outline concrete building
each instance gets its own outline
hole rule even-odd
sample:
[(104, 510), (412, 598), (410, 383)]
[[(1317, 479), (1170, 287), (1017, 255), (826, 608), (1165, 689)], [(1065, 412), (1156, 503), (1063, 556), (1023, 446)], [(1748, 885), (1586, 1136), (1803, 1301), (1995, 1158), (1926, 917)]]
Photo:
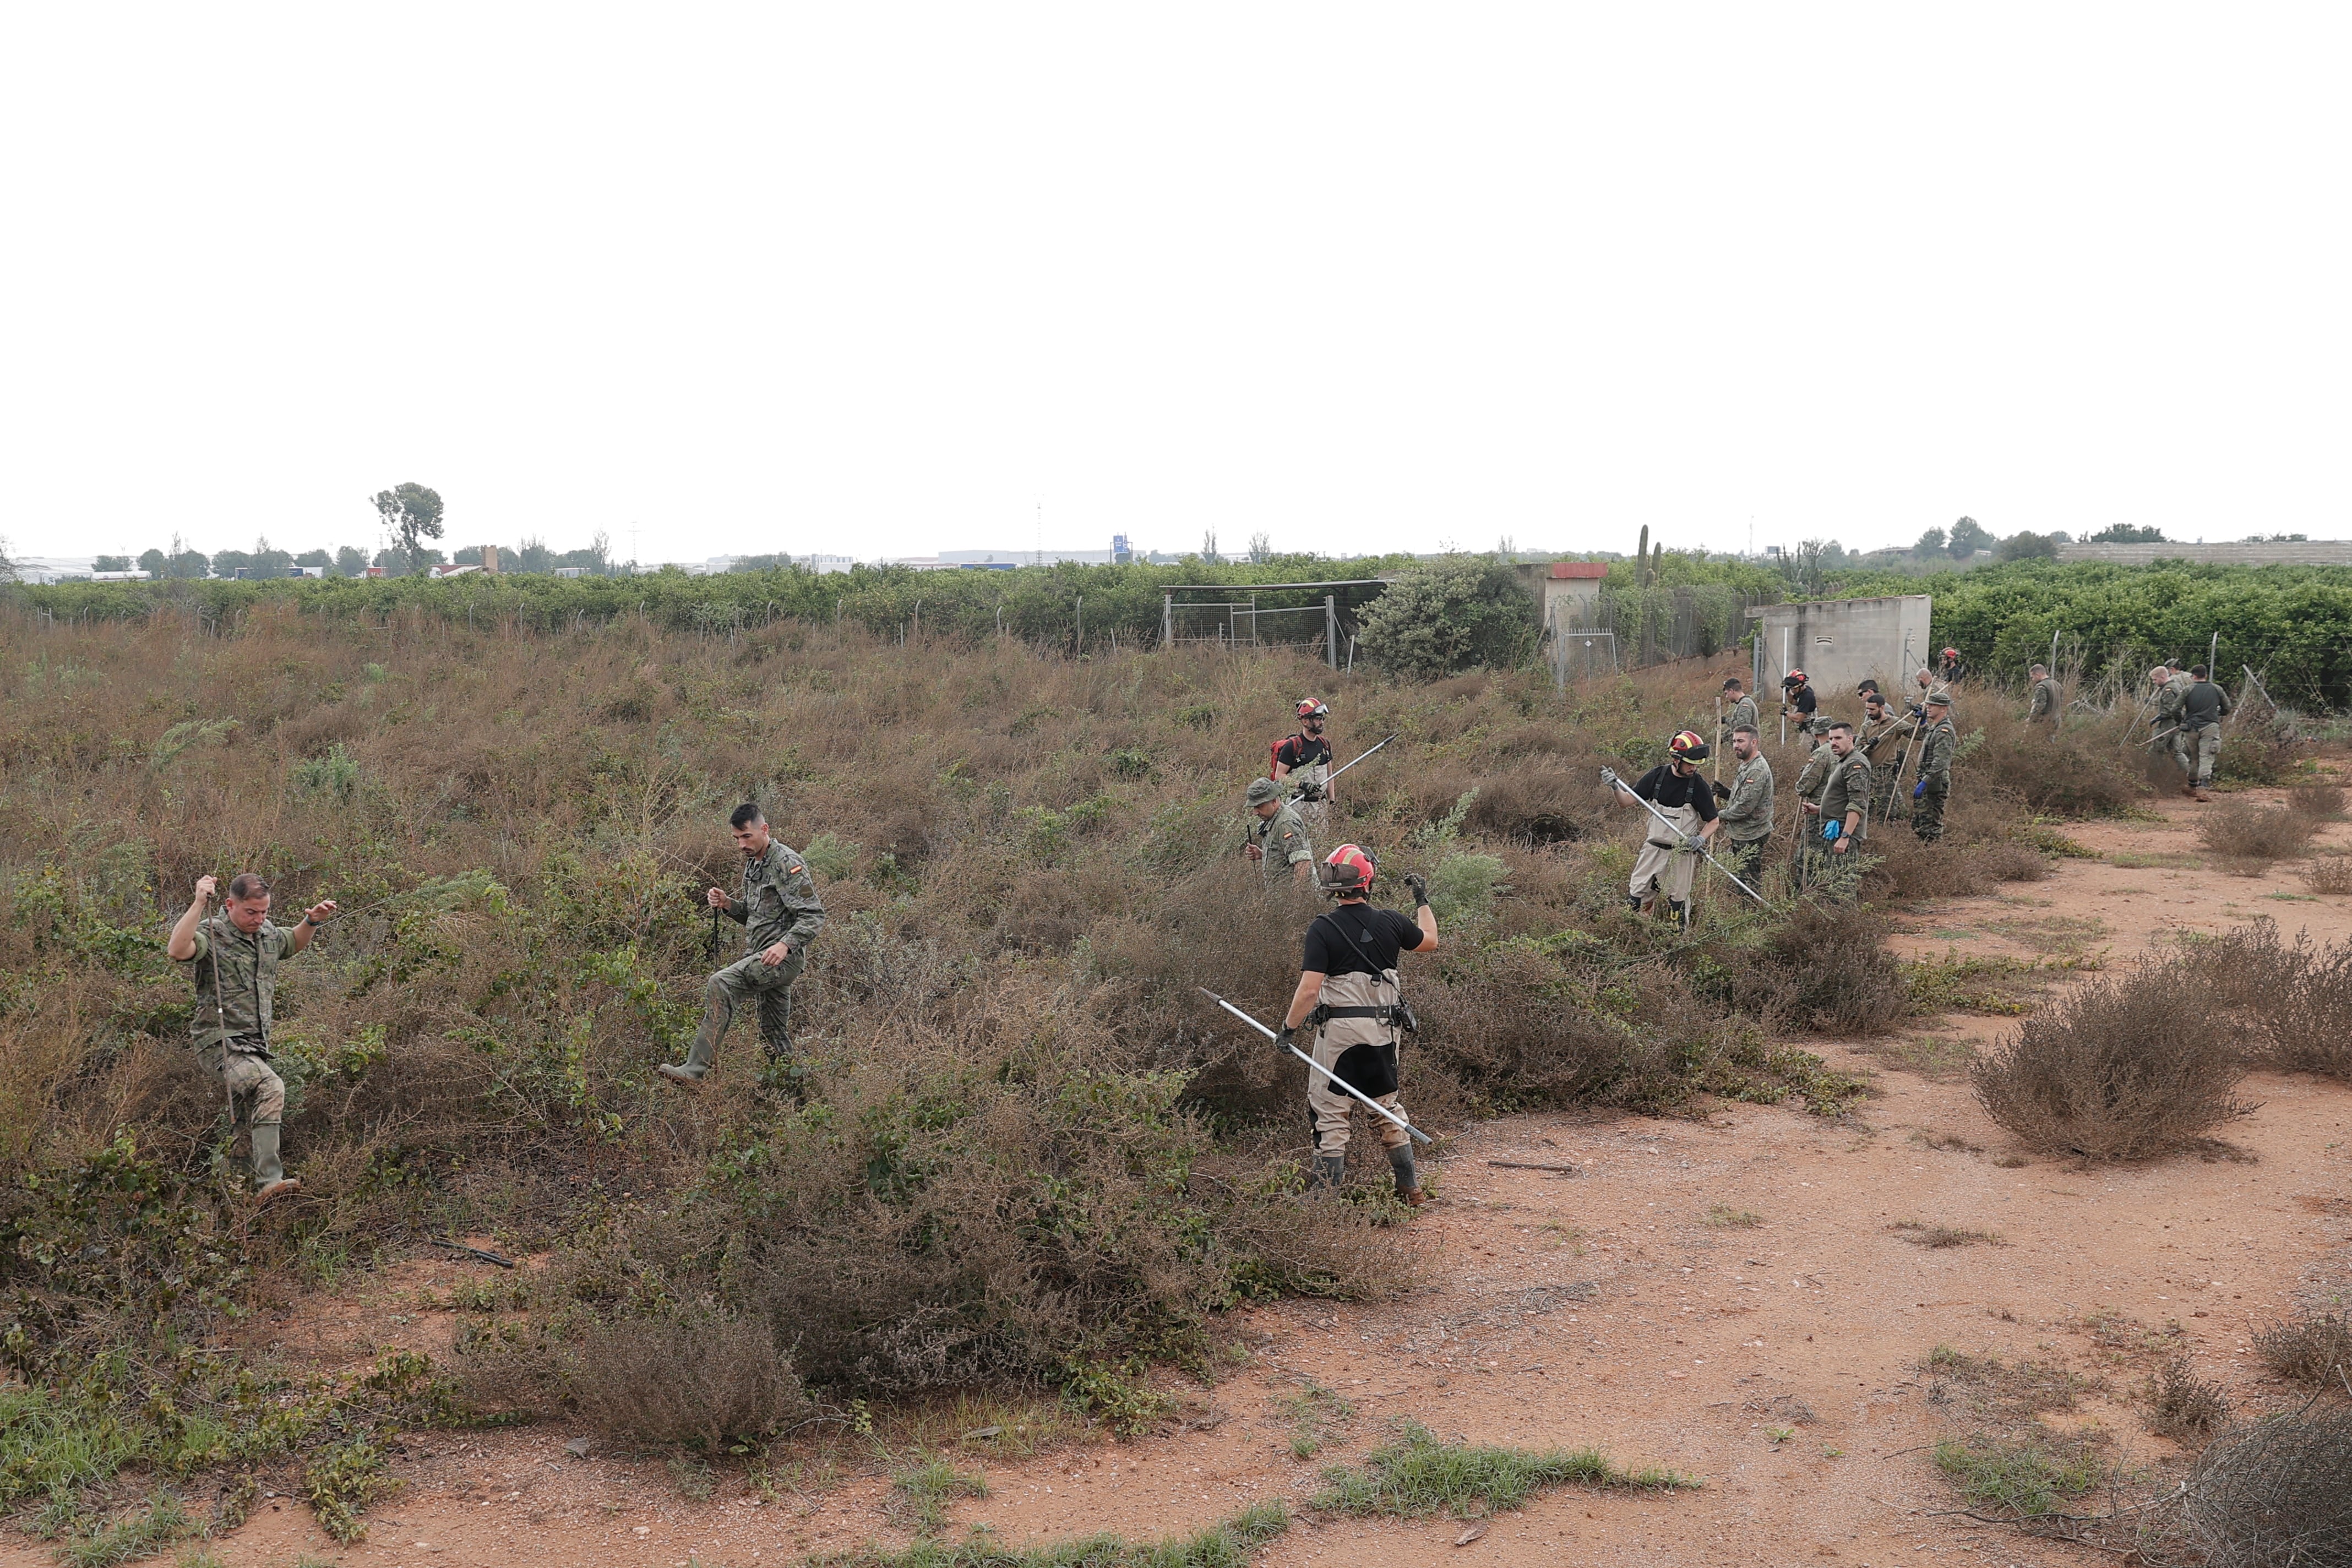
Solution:
[(1860, 679), (1874, 677), (1890, 692), (1929, 659), (1931, 595), (1810, 601), (1749, 608), (1745, 614), (1758, 625), (1753, 655), (1754, 684), (1761, 702), (1776, 698), (1783, 676), (1792, 668), (1803, 669), (1823, 705), (1851, 695)]
[(2259, 565), (2352, 565), (2352, 541), (2295, 541), (2224, 543), (2074, 543), (2058, 546), (2057, 559), (2062, 562), (2098, 562), (2126, 565), (2147, 565), (2160, 560), (2181, 560), (2198, 563)]
[(1552, 629), (1595, 625), (1601, 589), (1609, 569), (1606, 562), (1558, 561), (1517, 563), (1514, 569), (1539, 600), (1543, 626)]

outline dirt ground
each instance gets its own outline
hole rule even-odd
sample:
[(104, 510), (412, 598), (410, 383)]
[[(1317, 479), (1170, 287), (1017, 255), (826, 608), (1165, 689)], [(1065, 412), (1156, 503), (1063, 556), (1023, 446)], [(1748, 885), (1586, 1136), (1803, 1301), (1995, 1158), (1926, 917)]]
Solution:
[[(1286, 1301), (1243, 1318), (1249, 1354), (1177, 1431), (1129, 1443), (1087, 1441), (1024, 1461), (992, 1459), (974, 1438), (957, 1461), (985, 1475), (990, 1495), (951, 1505), (950, 1539), (983, 1523), (1010, 1542), (1045, 1542), (1107, 1529), (1141, 1539), (1192, 1530), (1265, 1500), (1304, 1498), (1324, 1465), (1361, 1453), (1407, 1415), (1445, 1436), (1546, 1447), (1599, 1447), (1622, 1465), (1662, 1464), (1701, 1480), (1698, 1489), (1651, 1497), (1559, 1490), (1496, 1520), (1481, 1540), (1456, 1550), (1456, 1521), (1301, 1521), (1261, 1554), (1275, 1568), (1328, 1563), (1416, 1564), (1473, 1555), (1493, 1563), (1891, 1563), (1950, 1553), (1993, 1564), (2096, 1563), (2103, 1554), (1970, 1523), (1924, 1447), (1966, 1428), (1922, 1366), (1933, 1348), (2066, 1363), (2103, 1378), (2105, 1389), (2057, 1421), (2102, 1425), (2126, 1456), (2153, 1465), (2175, 1451), (2147, 1433), (2136, 1395), (2152, 1344), (2183, 1344), (2242, 1408), (2286, 1401), (2250, 1361), (2249, 1331), (2293, 1306), (2340, 1301), (2352, 1288), (2352, 1091), (2318, 1079), (2265, 1075), (2248, 1086), (2261, 1110), (2226, 1131), (2243, 1156), (2095, 1171), (2013, 1155), (1958, 1076), (1958, 1045), (1997, 1039), (2009, 1019), (1952, 1015), (1865, 1051), (1807, 1041), (1839, 1068), (1874, 1075), (1875, 1095), (1848, 1121), (1822, 1121), (1798, 1109), (1719, 1105), (1702, 1121), (1533, 1114), (1468, 1129), (1432, 1167), (1438, 1200), (1417, 1217), (1426, 1282), (1399, 1301), (1365, 1306)], [(346, 1564), (772, 1563), (906, 1536), (882, 1516), (883, 1482), (867, 1473), (764, 1501), (730, 1473), (705, 1502), (685, 1498), (660, 1458), (566, 1450), (574, 1431), (546, 1426), (503, 1432), (418, 1434), (363, 1545), (336, 1549), (298, 1501), (276, 1499), (216, 1549), (228, 1564)], [(2102, 859), (2063, 859), (2050, 880), (1905, 914), (1895, 945), (1905, 955), (2127, 956), (2155, 935), (2268, 917), (2331, 940), (2352, 934), (2347, 900), (2306, 898), (2296, 861), (2248, 879), (2199, 863), (2193, 803), (2168, 801), (2158, 822), (2077, 826), (2067, 831)], [(326, 1362), (345, 1365), (384, 1343), (439, 1344), (453, 1320), (414, 1304), (487, 1270), (435, 1258), (409, 1264), (268, 1330)], [(1321, 1454), (1293, 1458), (1294, 1403), (1310, 1382), (1348, 1404)], [(1935, 1249), (1904, 1240), (1903, 1220), (1993, 1233), (1998, 1241)], [(0, 1547), (0, 1563), (49, 1561), (20, 1536)], [(1572, 1165), (1573, 1174), (1506, 1167), (1496, 1161)], [(2352, 848), (2352, 826), (2335, 825), (2322, 843)]]

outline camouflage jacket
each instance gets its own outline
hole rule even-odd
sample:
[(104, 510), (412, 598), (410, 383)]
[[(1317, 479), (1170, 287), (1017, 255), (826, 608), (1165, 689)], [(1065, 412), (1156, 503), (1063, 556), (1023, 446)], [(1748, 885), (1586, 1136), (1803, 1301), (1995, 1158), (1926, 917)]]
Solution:
[(1757, 704), (1753, 696), (1743, 694), (1732, 706), (1725, 716), (1718, 742), (1727, 747), (1734, 729), (1743, 726), (1758, 731), (1760, 739), (1761, 729)]
[(1835, 756), (1825, 742), (1816, 745), (1796, 782), (1795, 788), (1800, 800), (1817, 801), (1835, 762)]
[(1891, 741), (1895, 742), (1891, 752), (1899, 753), (1906, 745), (1916, 726), (1908, 717), (1890, 712), (1885, 720), (1874, 723), (1867, 721), (1857, 733), (1856, 748), (1876, 764), (1889, 760), (1877, 755), (1883, 743)]
[(1271, 816), (1255, 821), (1250, 828), (1251, 839), (1262, 851), (1261, 868), (1268, 878), (1292, 874), (1289, 868), (1302, 862), (1312, 863), (1315, 851), (1295, 805), (1286, 801)]
[(1833, 761), (1822, 787), (1820, 823), (1841, 822), (1848, 813), (1860, 813), (1863, 820), (1851, 836), (1859, 838), (1865, 835), (1868, 825), (1868, 809), (1873, 775), (1870, 761), (1856, 748), (1842, 761)]
[(1923, 742), (1918, 769), (1919, 777), (1929, 780), (1940, 779), (1948, 784), (1957, 740), (1955, 728), (1948, 719), (1928, 727)]
[(2046, 677), (2035, 682), (2032, 689), (2031, 704), (2027, 718), (2029, 721), (2038, 721), (2050, 715), (2058, 705), (2059, 691), (2055, 681)]
[(292, 931), (266, 920), (251, 937), (236, 929), (223, 910), (199, 922), (194, 952), (187, 961), (196, 994), (191, 1035), (198, 1047), (226, 1046), (241, 1053), (268, 1058), (278, 965), (295, 952)]
[(1722, 831), (1730, 843), (1751, 844), (1769, 835), (1772, 826), (1774, 779), (1768, 761), (1760, 753), (1739, 765), (1728, 797), (1717, 811)]
[(779, 840), (772, 840), (765, 855), (747, 860), (743, 870), (741, 896), (730, 902), (725, 913), (746, 925), (746, 953), (756, 953), (779, 942), (788, 942), (795, 950), (804, 949), (825, 924), (826, 914), (802, 857)]
[(2157, 729), (2160, 730), (2181, 723), (2185, 706), (2186, 686), (2180, 679), (2174, 679), (2161, 688), (2156, 699)]

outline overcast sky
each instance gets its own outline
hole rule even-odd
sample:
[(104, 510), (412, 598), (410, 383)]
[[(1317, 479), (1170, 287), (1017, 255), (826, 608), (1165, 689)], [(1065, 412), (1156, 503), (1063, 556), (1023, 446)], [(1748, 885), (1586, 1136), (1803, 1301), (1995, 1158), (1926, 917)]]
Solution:
[(1066, 547), (1197, 548), (1203, 532), (1329, 552), (1495, 544), (1628, 550), (1643, 523), (1671, 546), (1904, 542), (1966, 512), (1999, 533), (2140, 522), (2218, 540), (2273, 529), (2347, 537), (2349, 10), (2341, 6), (938, 5), (538, 6), (13, 5), (0, 26), (5, 534), (23, 554), (137, 551), (179, 532), (199, 548), (376, 543), (372, 492), (413, 479), (445, 495), (453, 546), (537, 535), (563, 549), (602, 529), (646, 561), (771, 551), (885, 554), (1035, 545)]

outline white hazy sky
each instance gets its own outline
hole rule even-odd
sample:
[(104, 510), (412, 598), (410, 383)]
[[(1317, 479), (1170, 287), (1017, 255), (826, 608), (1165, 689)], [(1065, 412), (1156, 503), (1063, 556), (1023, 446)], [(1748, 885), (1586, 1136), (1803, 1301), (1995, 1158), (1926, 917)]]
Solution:
[(2347, 535), (2352, 11), (2339, 5), (12, 5), (0, 21), (0, 390), (6, 536), (25, 554), (142, 549), (177, 531), (200, 548), (375, 543), (371, 492), (412, 479), (445, 494), (452, 546), (536, 535), (568, 548), (600, 528), (648, 561), (779, 550), (876, 554), (998, 547), (1048, 546), (1183, 549), (1263, 531), (1281, 549), (1628, 548), (1643, 523), (1671, 545), (1904, 542), (1967, 512), (1999, 532), (2154, 522), (2176, 536)]

